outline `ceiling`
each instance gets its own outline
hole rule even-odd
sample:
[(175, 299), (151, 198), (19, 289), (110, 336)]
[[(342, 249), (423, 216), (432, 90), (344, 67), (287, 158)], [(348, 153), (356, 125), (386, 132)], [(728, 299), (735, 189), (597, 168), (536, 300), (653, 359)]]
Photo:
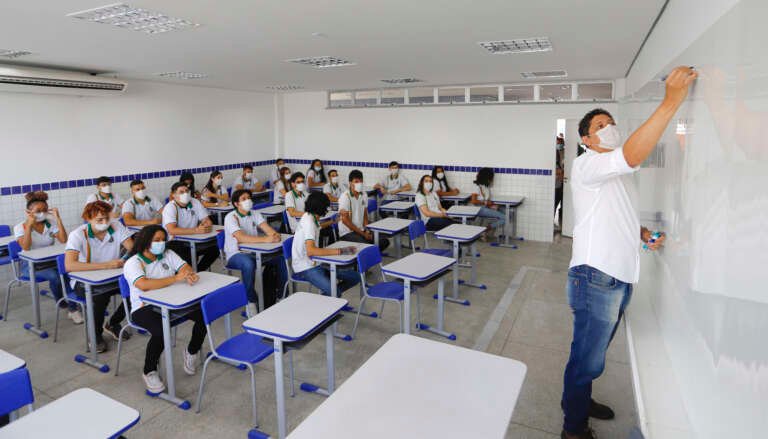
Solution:
[[(380, 79), (416, 77), (431, 85), (525, 82), (519, 72), (565, 69), (569, 80), (622, 78), (627, 70), (665, 0), (539, 0), (523, 2), (519, 0), (217, 0), (130, 0), (125, 3), (203, 24), (197, 28), (153, 35), (70, 18), (66, 14), (111, 4), (109, 0), (23, 0), (0, 4), (0, 49), (28, 50), (34, 54), (13, 60), (14, 64), (29, 64), (115, 74), (122, 79), (140, 79), (265, 92), (270, 85), (300, 85), (309, 90), (378, 88), (386, 85)], [(476, 42), (548, 36), (554, 48), (552, 52), (505, 55), (491, 55)], [(320, 69), (284, 62), (288, 59), (328, 55), (355, 61), (355, 66)], [(208, 74), (206, 79), (183, 80), (158, 78), (157, 72), (182, 71)]]

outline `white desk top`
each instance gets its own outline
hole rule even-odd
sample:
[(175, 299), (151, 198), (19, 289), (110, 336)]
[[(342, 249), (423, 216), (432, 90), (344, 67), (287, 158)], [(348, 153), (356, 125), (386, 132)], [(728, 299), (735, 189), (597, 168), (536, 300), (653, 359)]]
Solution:
[(299, 341), (308, 335), (339, 312), (349, 302), (344, 299), (303, 292), (298, 292), (270, 307), (243, 323), (243, 328), (250, 333), (278, 339), (285, 341)]
[(347, 439), (389, 439), (398, 437), (460, 439), (470, 438), (499, 439), (504, 438), (526, 374), (526, 365), (518, 361), (410, 335), (398, 334), (393, 336), (307, 418), (289, 435), (289, 439), (322, 438)]
[(357, 248), (356, 254), (346, 255), (318, 256), (311, 257), (312, 260), (335, 265), (346, 265), (355, 262), (358, 252), (365, 248), (372, 246), (371, 244), (346, 241), (338, 241), (325, 248), (340, 248), (353, 246)]
[(217, 206), (208, 207), (206, 208), (210, 211), (219, 212), (228, 212), (234, 210), (234, 207), (230, 204), (229, 204), (225, 206)]
[(15, 238), (13, 235), (9, 235), (11, 236), (0, 237), (0, 247), (4, 247), (8, 245), (11, 241), (15, 240)]
[(403, 279), (419, 281), (427, 280), (444, 271), (451, 267), (456, 261), (452, 258), (423, 253), (414, 253), (403, 258), (383, 266), (382, 271), (387, 275)]
[(19, 255), (20, 258), (30, 261), (40, 261), (53, 260), (59, 255), (64, 254), (65, 250), (65, 244), (58, 243), (51, 246), (34, 249), (26, 251), (22, 251)]
[[(337, 217), (338, 213), (337, 211), (331, 210), (327, 213), (327, 214), (319, 219), (319, 222), (323, 222), (331, 220)], [(298, 218), (297, 221), (299, 220)]]
[(140, 416), (138, 411), (89, 388), (80, 388), (44, 406), (30, 414), (24, 416), (0, 429), (0, 438), (37, 438), (54, 436), (59, 439), (102, 439), (110, 437), (115, 437), (137, 423)]
[(276, 204), (271, 206), (260, 209), (254, 211), (264, 215), (271, 216), (278, 215), (282, 214), (286, 209), (285, 205), (280, 204)]
[(524, 196), (492, 196), (490, 200), (494, 203), (500, 204), (517, 205), (522, 204), (525, 198)]
[(413, 220), (390, 217), (368, 224), (367, 228), (371, 230), (375, 230), (390, 233), (394, 233), (399, 232), (408, 228), (411, 223), (413, 223)]
[(252, 191), (252, 196), (259, 196), (268, 194), (273, 191), (270, 189), (264, 189), (266, 190), (258, 191)]
[(481, 209), (479, 206), (461, 206), (453, 205), (447, 211), (448, 216), (467, 217), (476, 217), (479, 213)]
[(200, 280), (194, 285), (189, 285), (185, 282), (180, 282), (161, 289), (144, 292), (140, 295), (140, 299), (145, 302), (155, 305), (164, 306), (170, 309), (179, 309), (187, 307), (195, 303), (211, 292), (223, 287), (239, 281), (240, 279), (236, 277), (206, 271), (198, 273)]
[(117, 269), (95, 270), (72, 272), (69, 273), (69, 278), (93, 285), (98, 285), (117, 281), (119, 277), (123, 274), (123, 268)]
[(403, 191), (405, 192), (400, 192), (396, 194), (395, 195), (399, 197), (406, 198), (415, 198), (416, 194), (416, 191)]
[(129, 230), (137, 232), (142, 230), (144, 226), (126, 226)]
[(380, 206), (380, 210), (405, 211), (410, 209), (414, 206), (415, 202), (405, 201), (396, 201)]
[(190, 242), (202, 242), (210, 240), (215, 238), (219, 232), (224, 230), (224, 226), (220, 225), (212, 225), (212, 231), (208, 233), (202, 234), (178, 235), (173, 235), (174, 240)]
[(435, 238), (462, 241), (471, 241), (479, 238), (480, 235), (486, 231), (486, 228), (478, 226), (461, 224), (454, 224), (435, 232)]
[(469, 200), (467, 199), (471, 198), (471, 194), (469, 193), (458, 193), (460, 194), (443, 196), (439, 197), (443, 200), (453, 201), (457, 200), (462, 201)]
[(0, 350), (0, 374), (15, 370), (22, 367), (26, 365), (25, 361), (1, 349)]
[(282, 247), (282, 243), (293, 236), (288, 234), (281, 234), (281, 241), (276, 243), (251, 243), (243, 244), (239, 246), (240, 250), (248, 252), (271, 253), (279, 251)]

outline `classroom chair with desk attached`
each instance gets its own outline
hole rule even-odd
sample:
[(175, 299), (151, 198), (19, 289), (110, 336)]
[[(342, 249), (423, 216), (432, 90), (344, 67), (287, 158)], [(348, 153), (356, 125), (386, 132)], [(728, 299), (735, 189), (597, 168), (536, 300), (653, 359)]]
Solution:
[[(418, 249), (419, 252), (431, 254), (439, 256), (452, 257), (452, 250), (447, 248), (441, 249), (434, 248), (436, 249), (429, 248), (429, 244), (427, 236), (427, 231), (424, 222), (418, 219), (412, 222), (408, 227), (408, 233), (411, 244), (412, 253), (415, 253)], [(415, 241), (422, 236), (424, 237), (424, 248), (420, 249), (420, 250), (416, 246)]]

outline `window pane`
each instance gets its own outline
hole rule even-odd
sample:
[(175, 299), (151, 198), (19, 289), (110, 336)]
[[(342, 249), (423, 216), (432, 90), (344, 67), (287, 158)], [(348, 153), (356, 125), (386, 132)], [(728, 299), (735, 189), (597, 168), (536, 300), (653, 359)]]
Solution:
[(448, 103), (452, 102), (457, 103), (461, 103), (465, 102), (465, 88), (440, 88), (438, 91), (438, 98), (440, 103)]
[(330, 107), (334, 107), (351, 106), (353, 102), (352, 97), (352, 92), (331, 92), (330, 95)]
[(355, 105), (359, 106), (370, 105), (376, 105), (378, 100), (378, 96), (379, 92), (377, 91), (356, 91), (355, 94)]
[(578, 95), (578, 99), (583, 100), (610, 100), (613, 98), (612, 93), (612, 83), (596, 83), (594, 84), (579, 84), (577, 89)]
[(409, 104), (428, 103), (434, 103), (433, 88), (423, 88), (413, 88), (409, 89)]
[(507, 102), (528, 101), (532, 101), (534, 98), (534, 86), (523, 85), (525, 86), (504, 86), (504, 101)]
[(498, 87), (475, 87), (470, 89), (470, 102), (498, 102)]
[(540, 88), (540, 100), (545, 101), (553, 100), (558, 101), (571, 100), (571, 84), (550, 84), (548, 85), (542, 85)]
[(404, 89), (382, 89), (381, 104), (405, 104), (404, 95)]

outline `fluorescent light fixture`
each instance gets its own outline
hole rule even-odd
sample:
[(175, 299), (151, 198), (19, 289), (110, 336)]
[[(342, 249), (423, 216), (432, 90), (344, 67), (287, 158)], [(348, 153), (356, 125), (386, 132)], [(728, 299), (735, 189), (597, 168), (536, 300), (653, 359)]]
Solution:
[(183, 72), (179, 71), (180, 72), (168, 72), (158, 73), (157, 75), (161, 77), (167, 78), (186, 79), (199, 79), (208, 77), (208, 74), (198, 73)]
[(269, 85), (271, 86), (266, 86), (267, 89), (278, 91), (288, 91), (299, 90), (304, 89), (304, 87), (299, 85)]
[(521, 53), (544, 52), (552, 51), (553, 49), (551, 42), (547, 37), (538, 37), (536, 38), (529, 38), (508, 40), (479, 42), (478, 44), (493, 54), (506, 54)]
[(414, 78), (397, 78), (393, 79), (384, 79), (380, 81), (382, 82), (390, 84), (409, 84), (413, 83), (424, 82), (423, 80)]
[(551, 71), (529, 72), (521, 72), (522, 77), (528, 79), (547, 78), (563, 78), (567, 77), (567, 72), (563, 70), (558, 70), (556, 71)]
[(151, 34), (163, 33), (171, 31), (200, 26), (200, 25), (189, 20), (171, 17), (161, 13), (135, 7), (122, 3), (118, 3), (87, 10), (68, 14), (66, 15), (69, 17), (80, 19), (91, 22), (106, 24)]
[(31, 55), (31, 52), (27, 51), (20, 50), (16, 50), (0, 49), (0, 57), (11, 58), (17, 58), (22, 56)]
[(355, 65), (354, 62), (331, 56), (321, 56), (317, 57), (312, 57), (292, 59), (286, 60), (286, 62), (301, 64), (321, 69), (324, 68), (347, 66)]

